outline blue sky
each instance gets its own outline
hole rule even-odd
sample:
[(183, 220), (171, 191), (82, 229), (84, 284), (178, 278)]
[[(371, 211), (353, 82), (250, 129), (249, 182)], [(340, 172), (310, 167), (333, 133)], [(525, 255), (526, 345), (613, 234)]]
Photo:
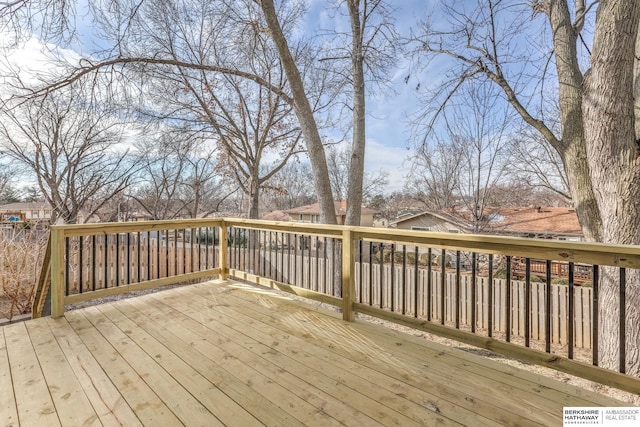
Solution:
[[(387, 92), (381, 95), (367, 97), (367, 149), (365, 159), (366, 170), (374, 172), (383, 169), (389, 172), (389, 191), (401, 190), (409, 165), (406, 158), (411, 157), (411, 129), (408, 123), (408, 116), (415, 111), (417, 103), (416, 85), (420, 79), (417, 75), (412, 74), (412, 78), (407, 84), (404, 79), (411, 71), (411, 60), (404, 55), (399, 55), (395, 70), (390, 73), (391, 86)], [(403, 0), (388, 2), (393, 5), (397, 32), (404, 37), (409, 36), (412, 27), (415, 27), (420, 20), (424, 20), (437, 2), (436, 0)], [(324, 27), (332, 24), (326, 10), (327, 0), (312, 0), (309, 5), (309, 25), (315, 27)], [(349, 25), (345, 20), (343, 25)]]
[[(391, 89), (382, 95), (368, 97), (367, 137), (366, 168), (369, 172), (383, 169), (389, 172), (389, 191), (401, 190), (408, 165), (406, 160), (411, 154), (410, 146), (411, 130), (407, 122), (407, 115), (414, 111), (416, 103), (415, 78), (405, 85), (405, 78), (409, 72), (410, 61), (402, 56), (398, 58), (397, 68), (391, 73)], [(411, 26), (415, 26), (418, 20), (426, 17), (428, 7), (434, 1), (418, 0), (404, 0), (400, 2), (392, 2), (395, 9), (397, 29), (402, 36), (408, 35)], [(50, 61), (40, 49), (38, 42), (32, 39), (24, 45), (22, 49), (13, 53), (11, 61), (26, 70), (48, 69)], [(68, 49), (57, 49), (61, 54), (75, 63), (81, 55), (73, 49), (88, 51), (95, 47), (96, 39), (83, 35), (92, 32), (85, 11), (80, 10), (76, 16), (81, 42), (75, 43)], [(323, 9), (329, 0), (311, 0), (309, 4), (309, 24), (313, 26), (321, 26), (330, 19)]]

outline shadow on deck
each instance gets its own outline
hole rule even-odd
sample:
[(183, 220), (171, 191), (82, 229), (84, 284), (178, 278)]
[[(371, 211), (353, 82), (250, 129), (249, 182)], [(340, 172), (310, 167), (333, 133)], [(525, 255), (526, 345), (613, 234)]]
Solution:
[(232, 281), (213, 281), (67, 312), (61, 319), (43, 318), (0, 328), (0, 425), (127, 425), (247, 426), (252, 425), (363, 425), (561, 425), (563, 406), (624, 406), (621, 402), (515, 368), (362, 321), (344, 322), (341, 315), (299, 302), (274, 291)]

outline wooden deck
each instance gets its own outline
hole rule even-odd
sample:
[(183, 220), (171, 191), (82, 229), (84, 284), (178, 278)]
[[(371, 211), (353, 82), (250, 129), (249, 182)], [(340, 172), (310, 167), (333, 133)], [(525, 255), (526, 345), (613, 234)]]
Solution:
[(171, 426), (334, 425), (374, 426), (379, 425), (497, 425), (562, 425), (562, 406), (624, 406), (621, 402), (469, 354), (361, 321), (342, 322), (340, 314), (328, 312), (265, 289), (234, 282), (214, 281), (68, 312), (60, 319), (45, 318), (0, 327), (0, 425), (44, 426), (125, 425)]

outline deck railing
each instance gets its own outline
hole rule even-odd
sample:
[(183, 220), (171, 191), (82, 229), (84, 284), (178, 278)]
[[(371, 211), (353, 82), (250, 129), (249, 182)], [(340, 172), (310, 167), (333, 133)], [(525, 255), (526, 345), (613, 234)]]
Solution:
[(64, 314), (64, 305), (155, 287), (185, 282), (223, 274), (222, 266), (226, 265), (226, 250), (220, 251), (220, 247), (226, 247), (226, 228), (220, 226), (223, 220), (215, 219), (201, 220), (161, 221), (130, 223), (112, 223), (52, 226), (49, 240), (50, 260), (43, 262), (43, 270), (33, 306), (33, 317), (40, 316), (49, 283), (41, 278), (49, 276), (51, 285), (51, 316), (58, 317)]
[[(55, 318), (64, 314), (64, 305), (141, 289), (189, 281), (213, 276), (232, 277), (283, 290), (340, 307), (345, 320), (352, 321), (358, 312), (425, 331), (633, 392), (640, 393), (640, 379), (625, 374), (628, 354), (635, 354), (636, 348), (628, 349), (629, 343), (640, 346), (640, 336), (630, 340), (625, 333), (626, 278), (629, 272), (640, 269), (640, 247), (592, 244), (490, 236), (424, 232), (403, 230), (275, 222), (220, 218), (213, 219), (51, 226), (50, 263), (44, 263), (51, 278), (51, 313)], [(603, 269), (617, 269), (619, 312), (618, 372), (599, 367), (599, 290)], [(42, 300), (34, 302), (34, 317), (38, 316)], [(40, 288), (35, 294), (42, 297), (47, 292)], [(578, 285), (576, 269), (582, 279)]]

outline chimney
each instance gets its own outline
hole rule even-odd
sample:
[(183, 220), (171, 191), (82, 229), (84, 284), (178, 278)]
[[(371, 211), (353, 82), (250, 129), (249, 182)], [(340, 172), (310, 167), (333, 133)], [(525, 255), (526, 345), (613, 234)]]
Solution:
[(340, 206), (341, 210), (342, 210), (346, 211), (347, 207), (347, 201), (346, 199), (342, 199), (340, 202)]

